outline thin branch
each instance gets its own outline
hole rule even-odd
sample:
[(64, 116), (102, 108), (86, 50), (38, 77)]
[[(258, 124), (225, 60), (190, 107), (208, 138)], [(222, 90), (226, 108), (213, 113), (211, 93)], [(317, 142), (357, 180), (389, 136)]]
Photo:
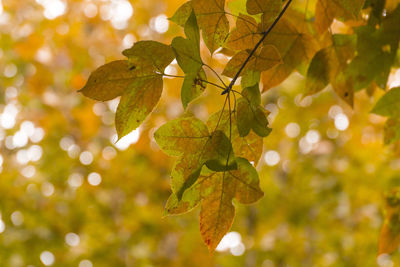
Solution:
[(185, 76), (173, 75), (166, 74), (164, 73), (159, 73), (162, 75), (167, 77), (180, 78), (185, 78)]
[(227, 87), (224, 87), (212, 82), (210, 82), (206, 80), (199, 79), (199, 81), (204, 82), (219, 88), (223, 90), (227, 89), (225, 88)]
[(268, 31), (264, 32), (262, 37), (252, 50), (247, 58), (241, 66), (237, 73), (236, 73), (234, 77), (227, 88), (223, 93), (222, 91), (222, 95), (228, 93), (232, 88), (236, 81), (240, 75), (244, 68), (250, 60), (252, 56), (253, 56), (255, 52), (262, 43), (267, 36), (278, 22), (286, 11), (292, 1), (293, 0), (288, 0), (288, 1), (278, 16), (275, 20), (267, 30)]
[[(204, 82), (208, 84), (212, 85), (221, 89), (224, 90), (227, 88), (222, 86), (221, 86), (215, 83), (208, 81), (207, 80), (199, 79), (199, 81)], [(163, 73), (159, 74), (167, 77), (180, 78), (184, 78), (187, 76), (171, 75)]]
[(209, 68), (216, 76), (221, 82), (225, 87), (224, 90), (226, 90), (227, 86), (219, 75), (212, 67), (207, 64), (203, 63), (203, 65)]
[(215, 128), (213, 132), (215, 132), (218, 128), (220, 122), (225, 109), (228, 98), (228, 95), (225, 99), (225, 101), (221, 112)]

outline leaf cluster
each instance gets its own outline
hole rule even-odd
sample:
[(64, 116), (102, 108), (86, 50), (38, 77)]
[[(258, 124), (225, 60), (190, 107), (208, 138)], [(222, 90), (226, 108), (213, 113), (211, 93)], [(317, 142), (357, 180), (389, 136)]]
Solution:
[[(308, 10), (301, 12), (295, 8), (290, 8), (291, 0), (247, 0), (238, 13), (231, 4), (231, 14), (226, 9), (224, 0), (192, 0), (182, 5), (169, 20), (183, 27), (185, 37), (176, 36), (169, 45), (153, 41), (140, 41), (122, 53), (128, 59), (115, 61), (102, 66), (92, 73), (81, 92), (92, 99), (106, 101), (121, 96), (116, 115), (115, 123), (119, 138), (123, 137), (141, 124), (156, 106), (161, 96), (164, 76), (182, 77), (181, 102), (186, 111), (184, 115), (161, 126), (154, 134), (156, 142), (166, 154), (177, 158), (171, 174), (172, 193), (166, 205), (166, 215), (172, 215), (188, 212), (200, 203), (200, 230), (206, 244), (212, 252), (232, 224), (235, 211), (232, 198), (244, 204), (254, 203), (263, 196), (255, 167), (262, 153), (263, 141), (271, 132), (268, 121), (268, 113), (262, 105), (261, 93), (279, 85), (295, 71), (306, 76), (304, 95), (316, 94), (330, 85), (339, 97), (353, 107), (355, 91), (371, 87), (386, 89), (391, 68), (396, 62), (400, 37), (400, 5), (383, 13), (384, 5), (374, 3), (382, 1), (317, 0), (313, 17), (309, 18)], [(390, 117), (385, 128), (385, 139), (387, 143), (400, 140), (400, 111), (396, 105), (400, 95), (398, 87), (389, 91), (378, 103), (372, 112)], [(202, 95), (207, 86), (222, 90), (225, 100), (221, 110), (211, 115), (206, 123), (193, 116), (189, 111), (191, 102)], [(231, 56), (221, 75), (202, 59), (202, 40), (212, 56), (216, 53), (224, 53)], [(176, 76), (165, 74), (165, 69), (175, 58), (185, 76)], [(338, 20), (348, 28), (347, 32), (336, 32), (333, 27)], [(229, 15), (237, 20), (234, 28), (229, 25)], [(241, 91), (236, 90), (235, 83), (241, 77)], [(217, 83), (206, 74), (207, 69), (215, 76)]]

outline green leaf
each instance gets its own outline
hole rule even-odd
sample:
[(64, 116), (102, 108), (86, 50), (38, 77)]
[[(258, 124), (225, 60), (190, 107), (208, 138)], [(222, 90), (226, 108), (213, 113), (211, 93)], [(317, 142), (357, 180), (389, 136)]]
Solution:
[(176, 55), (178, 64), (186, 74), (181, 91), (181, 98), (184, 109), (194, 99), (198, 97), (206, 89), (206, 75), (202, 67), (203, 63), (200, 54), (200, 36), (194, 12), (192, 12), (185, 25), (184, 31), (188, 39), (186, 39), (179, 37), (174, 38), (171, 45)]
[(259, 84), (255, 84), (255, 85), (247, 87), (245, 87), (242, 91), (242, 95), (249, 101), (251, 105), (256, 106), (261, 105), (261, 94), (259, 88)]
[(176, 119), (167, 123), (162, 126), (155, 132), (154, 136), (159, 146), (166, 154), (174, 156), (180, 156), (175, 165), (171, 175), (172, 179), (171, 186), (173, 191), (180, 200), (185, 190), (189, 188), (197, 179), (204, 164), (209, 168), (215, 171), (224, 171), (238, 168), (237, 167), (231, 143), (222, 131), (214, 131), (210, 134), (206, 126), (202, 121), (191, 116)]
[(228, 6), (230, 13), (236, 16), (238, 16), (241, 14), (247, 14), (246, 2), (242, 0), (230, 0), (232, 1), (228, 1)]
[(306, 86), (307, 94), (314, 94), (320, 91), (326, 87), (330, 82), (334, 73), (330, 65), (331, 61), (332, 54), (331, 56), (332, 49), (328, 48), (324, 48), (316, 53), (311, 62), (308, 70), (307, 75)]
[(250, 131), (249, 135), (244, 137), (240, 136), (237, 126), (237, 118), (236, 113), (231, 113), (227, 110), (223, 111), (219, 111), (212, 114), (207, 122), (207, 127), (212, 131), (215, 129), (220, 130), (224, 132), (226, 136), (231, 136), (231, 141), (234, 153), (238, 157), (245, 158), (257, 165), (262, 153), (263, 147), (263, 139), (256, 134)]
[(162, 150), (165, 153), (170, 156), (180, 156), (191, 153), (193, 154), (198, 152), (197, 149), (205, 144), (209, 140), (210, 136), (207, 126), (200, 120), (192, 116), (180, 118), (170, 121), (162, 126), (154, 133), (154, 137), (158, 145)]
[(400, 87), (396, 87), (389, 90), (384, 96), (380, 98), (374, 107), (371, 112), (379, 115), (396, 118), (400, 118)]
[(240, 136), (247, 136), (251, 129), (259, 136), (264, 137), (268, 136), (272, 130), (268, 126), (269, 124), (267, 119), (267, 115), (264, 109), (261, 105), (261, 95), (259, 89), (259, 85), (257, 84), (253, 86), (242, 89), (242, 97), (238, 99), (237, 104), (237, 125)]
[(130, 90), (126, 91), (122, 96), (116, 112), (115, 123), (119, 139), (138, 127), (155, 107), (161, 96), (163, 84), (161, 75), (153, 74), (154, 75), (145, 76), (136, 78), (130, 87)]
[[(277, 49), (274, 46), (268, 45), (257, 50), (252, 56), (243, 70), (241, 76), (248, 70), (261, 72), (269, 69), (283, 62), (282, 61), (280, 55)], [(229, 77), (233, 78), (246, 60), (250, 54), (250, 50), (246, 50), (239, 52), (230, 59), (225, 68), (222, 74)]]
[(250, 87), (260, 82), (260, 76), (262, 74), (258, 71), (247, 70), (242, 76), (241, 80), (241, 84), (242, 88)]
[(400, 119), (396, 118), (389, 118), (386, 122), (384, 128), (384, 143), (387, 144), (393, 143), (398, 141), (399, 139), (400, 141)]
[[(354, 56), (355, 50), (355, 37), (348, 35), (332, 35), (332, 45), (322, 49), (316, 53), (311, 62), (307, 74), (306, 85), (307, 95), (313, 94), (318, 92), (325, 88), (330, 82), (338, 95), (351, 106), (353, 105), (353, 97), (354, 91), (352, 87), (348, 82), (343, 74), (348, 65), (347, 62)], [(343, 79), (344, 84), (341, 87), (341, 79)]]
[(191, 1), (187, 1), (189, 2), (185, 2), (182, 6), (181, 5), (170, 19), (169, 17), (169, 20), (183, 27), (184, 27), (187, 21), (191, 14), (193, 9), (191, 3)]
[(268, 127), (269, 123), (267, 118), (267, 114), (268, 114), (265, 109), (260, 106), (258, 106), (254, 111), (254, 115), (252, 123), (252, 128), (254, 132), (258, 135), (262, 137), (266, 137), (271, 133), (272, 129)]
[(171, 45), (175, 53), (178, 64), (182, 69), (186, 73), (195, 73), (201, 68), (203, 64), (196, 46), (193, 42), (188, 39), (184, 39), (183, 37), (175, 37), (172, 42)]
[(283, 64), (280, 64), (262, 73), (263, 89), (265, 91), (280, 84), (282, 82), (301, 64), (310, 60), (318, 49), (318, 44), (311, 35), (306, 32), (299, 31), (297, 27), (294, 26), (292, 22), (285, 18), (282, 18), (276, 25), (264, 41), (265, 45), (269, 44), (275, 46), (278, 50), (283, 60)]
[(370, 85), (371, 82), (375, 81), (378, 86), (385, 89), (391, 68), (395, 61), (397, 51), (399, 47), (400, 35), (400, 6), (396, 10), (385, 17), (379, 28), (374, 25), (363, 26), (356, 29), (357, 37), (357, 55), (350, 64), (347, 71), (348, 76), (354, 81), (356, 90), (362, 89)]
[(229, 23), (224, 11), (225, 4), (225, 0), (215, 0), (211, 1), (205, 0), (193, 0), (192, 5), (196, 15), (200, 29), (202, 30), (203, 38), (211, 54), (217, 49), (223, 45), (228, 35), (229, 31)]
[(271, 23), (280, 12), (281, 10), (282, 5), (282, 1), (280, 0), (247, 0), (246, 6), (247, 8), (247, 12), (252, 15), (254, 15), (262, 13), (262, 25), (266, 25)]
[(207, 78), (203, 68), (200, 68), (198, 72), (199, 73), (189, 73), (185, 76), (181, 91), (181, 100), (184, 107), (185, 109), (189, 103), (193, 100), (200, 96), (204, 91), (206, 87), (207, 83), (206, 82)]
[(88, 80), (86, 84), (83, 88), (78, 91), (84, 94), (85, 96), (95, 100), (104, 101), (110, 100), (115, 98), (123, 94), (136, 78), (136, 74), (129, 68), (127, 60), (116, 60), (118, 61), (113, 61), (102, 66), (97, 69), (90, 75)]
[(226, 42), (226, 47), (233, 50), (240, 50), (251, 49), (255, 46), (262, 36), (262, 35), (258, 30), (258, 25), (255, 19), (251, 17), (246, 15), (240, 14), (236, 22), (236, 27), (230, 34)]
[(364, 6), (365, 0), (318, 0), (316, 5), (315, 16), (315, 24), (317, 29), (320, 34), (324, 33), (330, 26), (335, 18), (346, 20), (356, 20), (362, 7)]

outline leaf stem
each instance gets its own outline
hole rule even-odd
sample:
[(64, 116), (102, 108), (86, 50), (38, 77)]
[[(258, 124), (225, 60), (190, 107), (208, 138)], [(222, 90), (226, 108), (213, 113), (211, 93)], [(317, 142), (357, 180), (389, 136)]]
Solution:
[(212, 82), (210, 82), (206, 80), (199, 79), (199, 81), (204, 82), (219, 88), (223, 90), (227, 89), (225, 88), (227, 87), (224, 87)]
[(225, 87), (224, 90), (226, 90), (227, 86), (219, 75), (212, 67), (207, 64), (203, 63), (203, 65), (209, 68), (216, 76), (221, 82)]
[[(206, 80), (200, 79), (199, 80), (199, 81), (204, 82), (219, 88), (223, 90), (227, 89), (226, 88), (226, 87), (221, 86), (217, 84)], [(185, 76), (173, 75), (171, 75), (163, 73), (161, 75), (169, 77), (178, 78), (185, 78)]]
[(237, 73), (236, 73), (234, 77), (227, 88), (222, 92), (222, 95), (228, 93), (232, 88), (236, 81), (240, 75), (244, 68), (250, 60), (253, 55), (258, 48), (262, 43), (267, 36), (278, 22), (286, 11), (292, 1), (293, 0), (288, 0), (288, 1), (278, 16), (267, 30), (263, 34), (263, 35), (259, 41), (252, 50), (249, 55), (241, 66)]
[(161, 75), (169, 77), (178, 78), (185, 78), (185, 76), (174, 75), (164, 74), (166, 73), (161, 73)]

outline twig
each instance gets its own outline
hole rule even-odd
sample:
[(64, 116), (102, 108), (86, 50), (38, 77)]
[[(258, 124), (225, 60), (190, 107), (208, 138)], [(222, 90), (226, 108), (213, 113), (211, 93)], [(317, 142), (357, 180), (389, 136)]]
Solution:
[(246, 65), (250, 60), (253, 55), (258, 48), (277, 23), (281, 18), (289, 6), (292, 1), (293, 0), (288, 0), (288, 1), (278, 16), (275, 20), (267, 30), (268, 31), (264, 32), (262, 37), (252, 50), (249, 55), (241, 66), (237, 73), (236, 73), (234, 77), (227, 88), (221, 93), (223, 95), (229, 92), (232, 88), (238, 78)]

